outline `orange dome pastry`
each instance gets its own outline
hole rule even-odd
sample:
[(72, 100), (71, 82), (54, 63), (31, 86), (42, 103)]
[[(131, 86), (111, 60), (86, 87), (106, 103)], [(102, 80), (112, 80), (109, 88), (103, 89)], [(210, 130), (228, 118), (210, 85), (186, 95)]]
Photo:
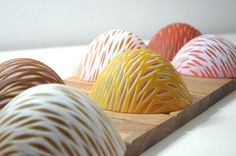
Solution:
[(142, 39), (137, 36), (134, 34), (128, 31), (120, 29), (116, 29), (104, 33), (99, 36), (100, 37), (95, 38), (88, 48), (87, 53), (85, 57), (79, 65), (79, 67), (75, 70), (74, 77), (77, 78), (82, 81), (91, 82), (95, 82), (96, 79), (99, 74), (112, 58), (127, 50), (138, 48), (145, 48), (146, 46)]
[(168, 60), (171, 61), (179, 50), (183, 46), (190, 40), (202, 34), (201, 33), (201, 32), (196, 29), (190, 25), (189, 25), (185, 23), (175, 23), (168, 25), (160, 30), (151, 40), (148, 46), (148, 48), (156, 52), (161, 55)]
[(101, 73), (98, 78), (91, 90), (89, 95), (105, 110), (128, 113), (168, 113), (174, 111), (179, 110), (186, 107), (191, 104), (191, 96), (188, 91), (182, 79), (171, 64), (153, 51), (146, 49), (134, 49), (123, 53), (114, 58), (105, 68)]
[(33, 86), (34, 86), (47, 83), (57, 83), (64, 84), (63, 80), (49, 67), (41, 62), (36, 60), (25, 58), (21, 58), (17, 59), (14, 59), (4, 62), (0, 65), (0, 108), (4, 107), (10, 100), (23, 91)]

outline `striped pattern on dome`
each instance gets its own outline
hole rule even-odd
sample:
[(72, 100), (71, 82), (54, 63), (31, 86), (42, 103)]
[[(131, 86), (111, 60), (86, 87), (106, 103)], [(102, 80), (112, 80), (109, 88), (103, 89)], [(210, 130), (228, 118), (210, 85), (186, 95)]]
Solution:
[(169, 25), (168, 25), (160, 30), (154, 37), (153, 35), (153, 37), (148, 45), (148, 48), (156, 52), (162, 56), (166, 59), (170, 61), (173, 59), (176, 54), (181, 48), (183, 46), (190, 40), (202, 34), (201, 33), (201, 32), (190, 25), (189, 25), (185, 23), (174, 23)]
[(194, 39), (189, 42), (181, 49), (173, 60), (172, 63), (178, 72), (185, 75), (189, 75), (202, 77), (215, 78), (236, 78), (236, 46), (229, 41), (219, 37), (212, 35), (202, 35)]
[(111, 111), (130, 113), (168, 113), (174, 111), (179, 110), (191, 104), (191, 96), (188, 91), (182, 79), (178, 74), (172, 65), (154, 52), (147, 49), (134, 49), (136, 50), (127, 51), (114, 58), (101, 73), (91, 90), (90, 95), (103, 109)]
[(102, 155), (106, 156), (115, 155), (119, 156), (124, 155), (125, 149), (124, 143), (113, 127), (108, 119), (96, 104), (87, 96), (72, 88), (61, 85), (49, 84), (30, 88), (12, 100), (0, 113), (0, 156), (14, 155), (21, 156), (29, 155), (60, 156), (65, 156), (92, 155), (97, 156)]
[(74, 75), (74, 77), (76, 77), (81, 80), (84, 81), (94, 82), (97, 78), (99, 74), (107, 64), (112, 58), (127, 50), (138, 48), (145, 48), (146, 46), (142, 39), (137, 36), (134, 34), (128, 31), (120, 29), (116, 29), (104, 33), (99, 36), (99, 37), (95, 38), (88, 48), (87, 53), (85, 57), (79, 65), (79, 67), (75, 70)]
[(63, 80), (49, 67), (41, 62), (36, 60), (25, 58), (20, 58), (18, 59), (14, 59), (4, 62), (0, 65), (0, 108), (2, 108), (14, 97), (23, 91), (33, 86), (40, 85), (38, 84), (53, 83), (57, 83), (64, 84)]

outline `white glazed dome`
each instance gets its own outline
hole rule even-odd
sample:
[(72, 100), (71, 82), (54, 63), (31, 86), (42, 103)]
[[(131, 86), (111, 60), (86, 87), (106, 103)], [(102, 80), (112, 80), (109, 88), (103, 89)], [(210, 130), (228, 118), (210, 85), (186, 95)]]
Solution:
[(75, 77), (83, 81), (87, 81), (92, 82), (96, 81), (97, 78), (99, 74), (103, 69), (110, 61), (111, 59), (125, 51), (128, 50), (140, 48), (145, 48), (146, 46), (142, 39), (133, 33), (130, 32), (126, 30), (120, 29), (116, 29), (104, 33), (99, 36), (92, 41), (88, 48), (87, 53), (85, 57), (79, 65), (77, 69), (75, 70), (74, 77)]
[(103, 112), (99, 108), (90, 98), (74, 89), (66, 86), (54, 84), (47, 84), (34, 87), (25, 91), (12, 100), (0, 113), (0, 156), (13, 154), (18, 156), (35, 155), (59, 156), (90, 155), (124, 155), (125, 149), (124, 143)]

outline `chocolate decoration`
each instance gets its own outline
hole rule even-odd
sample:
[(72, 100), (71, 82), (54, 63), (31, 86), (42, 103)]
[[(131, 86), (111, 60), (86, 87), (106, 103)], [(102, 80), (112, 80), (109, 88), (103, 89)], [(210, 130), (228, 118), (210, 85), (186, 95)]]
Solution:
[(236, 46), (231, 42), (225, 39), (218, 37), (214, 35), (202, 35), (193, 39), (186, 44), (181, 49), (177, 54), (173, 60), (172, 63), (178, 72), (182, 74), (200, 77), (215, 78), (236, 78)]
[(14, 59), (4, 62), (0, 65), (0, 108), (2, 108), (14, 97), (23, 91), (33, 86), (34, 86), (47, 83), (59, 83), (64, 84), (63, 80), (49, 67), (43, 63), (39, 61), (33, 59), (25, 58), (17, 58), (19, 59)]
[(102, 110), (86, 95), (73, 88), (64, 85), (54, 84), (44, 84), (46, 85), (35, 86), (21, 93), (9, 102), (0, 112), (0, 156), (6, 156), (11, 154), (22, 156), (30, 155), (37, 156), (41, 155), (46, 156), (95, 156), (123, 156), (125, 152), (125, 144), (121, 139), (118, 133)]
[(148, 46), (148, 48), (156, 52), (161, 55), (166, 59), (170, 61), (172, 60), (181, 47), (185, 45), (188, 41), (202, 34), (201, 33), (201, 32), (190, 25), (185, 23), (175, 23), (168, 25), (160, 30), (155, 36), (153, 36)]
[(128, 50), (140, 48), (146, 48), (146, 46), (143, 40), (133, 33), (130, 32), (126, 30), (120, 29), (116, 29), (104, 33), (99, 36), (93, 40), (93, 42), (89, 45), (86, 56), (85, 57), (81, 62), (76, 70), (75, 69), (74, 77), (77, 78), (82, 81), (93, 82), (95, 82), (99, 74), (110, 61), (111, 59), (125, 51)]
[(154, 52), (148, 49), (132, 49), (134, 50), (127, 51), (114, 58), (105, 68), (101, 73), (98, 78), (91, 90), (89, 96), (91, 96), (103, 109), (111, 111), (126, 113), (167, 113), (179, 110), (184, 108), (188, 106), (192, 103), (192, 98), (190, 94), (181, 77), (170, 63)]

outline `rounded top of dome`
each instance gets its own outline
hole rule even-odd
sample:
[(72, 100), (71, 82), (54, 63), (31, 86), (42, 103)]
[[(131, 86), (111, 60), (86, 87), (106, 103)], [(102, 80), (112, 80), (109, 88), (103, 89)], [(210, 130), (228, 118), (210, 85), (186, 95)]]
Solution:
[(72, 88), (63, 85), (53, 84), (47, 84), (33, 87), (23, 92), (12, 100), (6, 107), (4, 107), (0, 113), (0, 133), (2, 137), (0, 144), (1, 147), (8, 147), (4, 150), (0, 150), (0, 155), (7, 155), (12, 152), (16, 155), (47, 155), (54, 156), (77, 155), (124, 155), (125, 149), (125, 145), (124, 143), (111, 123), (99, 107), (87, 96)]
[(148, 48), (156, 52), (161, 55), (168, 60), (171, 61), (179, 50), (183, 46), (190, 40), (196, 37), (197, 36), (201, 35), (201, 32), (195, 28), (188, 24), (184, 23), (173, 23), (164, 27), (154, 35), (148, 45)]
[(185, 75), (189, 75), (202, 77), (215, 78), (236, 78), (236, 49), (235, 45), (231, 42), (225, 39), (212, 35), (202, 35), (195, 38), (190, 41), (183, 47), (181, 49), (173, 60), (172, 63), (178, 72)]
[(93, 40), (91, 44), (90, 44), (88, 48), (87, 53), (77, 68), (74, 73), (74, 77), (75, 77), (83, 81), (85, 81), (94, 82), (101, 71), (109, 62), (112, 58), (127, 50), (138, 48), (142, 48), (146, 47), (145, 42), (144, 44), (143, 40), (133, 33), (130, 32), (126, 30), (120, 29), (115, 29), (110, 31), (109, 31), (102, 34)]
[(16, 59), (12, 59), (7, 61), (0, 64), (0, 108), (4, 107), (11, 99), (26, 89), (36, 85), (48, 83), (59, 83), (64, 84), (63, 80), (49, 67), (43, 63), (39, 61), (33, 59), (25, 58), (20, 58)]
[(111, 111), (130, 113), (166, 113), (178, 110), (183, 108), (191, 104), (191, 96), (188, 91), (183, 81), (174, 68), (170, 63), (154, 52), (148, 49), (134, 49), (125, 52), (119, 55), (112, 60), (105, 68), (101, 73), (98, 78), (91, 90), (90, 95), (103, 109)]

